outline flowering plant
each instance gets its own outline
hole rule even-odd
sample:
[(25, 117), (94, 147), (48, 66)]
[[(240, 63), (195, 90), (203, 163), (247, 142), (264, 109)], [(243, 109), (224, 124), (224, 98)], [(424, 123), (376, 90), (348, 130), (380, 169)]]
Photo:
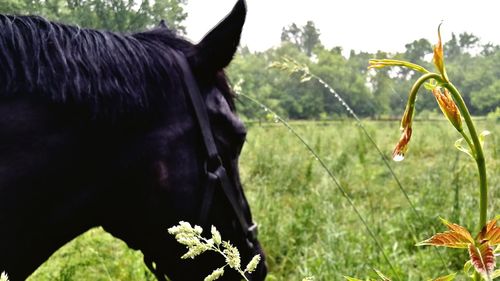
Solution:
[(238, 272), (244, 279), (248, 281), (246, 274), (254, 272), (261, 259), (260, 255), (255, 255), (247, 265), (244, 271), (241, 267), (241, 261), (240, 254), (237, 248), (232, 245), (229, 241), (223, 241), (219, 232), (213, 225), (211, 228), (211, 238), (208, 239), (201, 236), (203, 229), (199, 226), (195, 225), (193, 228), (190, 223), (181, 221), (179, 225), (169, 228), (168, 231), (171, 235), (174, 235), (176, 239), (180, 244), (185, 245), (188, 250), (181, 258), (186, 259), (190, 258), (193, 259), (197, 256), (207, 251), (213, 251), (219, 253), (225, 258), (226, 264), (221, 267), (216, 269), (203, 280), (206, 281), (213, 281), (223, 276), (225, 267), (228, 266)]
[[(408, 100), (401, 124), (402, 135), (393, 152), (393, 161), (403, 161), (407, 152), (413, 129), (413, 119), (415, 111), (415, 103), (418, 91), (423, 86), (434, 95), (440, 109), (453, 126), (463, 137), (454, 144), (458, 149), (473, 158), (477, 166), (479, 177), (480, 202), (479, 211), (479, 233), (474, 239), (467, 229), (459, 225), (443, 220), (444, 225), (448, 227), (448, 231), (436, 234), (430, 238), (417, 244), (418, 247), (428, 245), (464, 249), (468, 249), (470, 258), (466, 265), (466, 269), (474, 268), (475, 272), (471, 275), (472, 280), (492, 280), (500, 276), (500, 271), (495, 271), (496, 262), (495, 247), (500, 245), (500, 229), (497, 225), (497, 219), (493, 219), (487, 222), (487, 213), (488, 191), (486, 167), (483, 149), (484, 137), (490, 133), (488, 131), (478, 134), (470, 113), (460, 93), (450, 80), (447, 74), (444, 61), (444, 52), (439, 25), (438, 32), (438, 42), (434, 47), (433, 62), (438, 72), (431, 72), (421, 66), (405, 61), (389, 59), (374, 59), (369, 62), (369, 69), (376, 69), (395, 66), (409, 68), (423, 75), (416, 81), (410, 91)], [(455, 274), (451, 274), (434, 280), (451, 280), (455, 279)], [(462, 117), (465, 123), (466, 131), (463, 125)], [(385, 276), (382, 280), (389, 280)], [(467, 145), (463, 147), (464, 140)]]

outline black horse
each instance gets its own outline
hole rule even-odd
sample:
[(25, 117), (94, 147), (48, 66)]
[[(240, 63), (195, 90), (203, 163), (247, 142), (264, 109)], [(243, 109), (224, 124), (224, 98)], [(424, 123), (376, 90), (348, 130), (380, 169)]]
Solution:
[[(220, 230), (224, 239), (229, 240), (241, 251), (243, 265), (256, 254), (264, 255), (253, 233), (252, 217), (239, 180), (238, 157), (245, 138), (245, 128), (235, 114), (234, 98), (222, 70), (229, 64), (237, 48), (246, 13), (245, 0), (239, 0), (230, 14), (222, 21), (198, 44), (193, 44), (177, 36), (166, 27), (129, 35), (85, 29), (50, 22), (40, 17), (10, 16), (0, 15), (0, 271), (6, 271), (13, 281), (25, 279), (58, 248), (90, 228), (100, 226), (135, 249), (142, 251), (146, 263), (159, 280), (201, 280), (224, 262), (221, 258), (207, 253), (193, 260), (180, 260), (185, 250), (166, 230), (182, 220), (207, 226), (214, 225)], [(249, 280), (263, 280), (267, 272), (262, 261), (256, 272), (249, 276)], [(223, 280), (240, 280), (236, 272), (227, 272)]]

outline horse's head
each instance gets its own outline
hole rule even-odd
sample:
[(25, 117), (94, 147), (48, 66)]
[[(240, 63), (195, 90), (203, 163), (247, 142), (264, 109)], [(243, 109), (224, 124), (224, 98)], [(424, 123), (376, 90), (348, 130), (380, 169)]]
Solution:
[[(239, 0), (232, 12), (196, 45), (176, 36), (164, 26), (151, 31), (129, 35), (80, 28), (51, 22), (39, 17), (11, 16), (0, 15), (0, 116), (5, 116), (0, 122), (0, 179), (0, 229), (9, 229), (0, 233), (0, 271), (6, 270), (13, 280), (23, 280), (60, 247), (91, 227), (101, 226), (133, 248), (143, 251), (146, 263), (161, 281), (165, 274), (173, 280), (200, 280), (225, 263), (221, 257), (207, 253), (193, 260), (179, 259), (186, 250), (166, 230), (182, 221), (202, 225), (208, 233), (212, 224), (242, 253), (242, 265), (258, 254), (264, 257), (256, 237), (250, 210), (239, 179), (238, 158), (245, 139), (245, 128), (235, 113), (233, 97), (223, 72), (232, 59), (237, 48), (246, 13), (245, 0)], [(264, 261), (248, 279), (263, 280), (266, 272)], [(224, 280), (239, 280), (237, 272), (226, 272)]]
[[(239, 178), (238, 160), (246, 135), (246, 129), (235, 113), (234, 96), (222, 71), (231, 61), (237, 49), (246, 13), (245, 1), (240, 0), (229, 15), (214, 28), (197, 45), (176, 42), (172, 47), (173, 65), (179, 72), (180, 92), (167, 98), (166, 106), (170, 108), (162, 117), (161, 123), (138, 147), (161, 149), (152, 153), (152, 161), (145, 162), (148, 187), (141, 196), (131, 192), (141, 208), (124, 207), (131, 213), (125, 216), (118, 210), (119, 216), (111, 216), (109, 222), (104, 224), (105, 229), (124, 240), (132, 247), (142, 251), (147, 264), (159, 279), (166, 275), (173, 280), (200, 280), (225, 263), (224, 259), (217, 254), (207, 252), (192, 260), (179, 259), (187, 250), (167, 233), (167, 229), (182, 220), (202, 226), (205, 230), (204, 236), (210, 235), (210, 225), (216, 226), (224, 240), (228, 240), (240, 250), (243, 266), (256, 254), (261, 254), (262, 260), (256, 271), (247, 277), (251, 280), (264, 280), (266, 273), (264, 255), (256, 236), (256, 227), (252, 220), (250, 209)], [(237, 272), (227, 270), (222, 280), (239, 280)], [(126, 186), (135, 179), (127, 178)], [(128, 218), (125, 222), (117, 217)], [(161, 36), (161, 30), (156, 30), (157, 34)]]

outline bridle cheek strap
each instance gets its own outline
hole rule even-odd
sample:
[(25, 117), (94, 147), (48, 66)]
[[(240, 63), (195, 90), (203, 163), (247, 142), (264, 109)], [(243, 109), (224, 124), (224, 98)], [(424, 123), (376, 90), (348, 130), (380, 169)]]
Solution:
[(192, 104), (198, 124), (200, 128), (202, 137), (207, 154), (207, 161), (206, 165), (207, 173), (207, 181), (206, 188), (201, 208), (199, 222), (202, 226), (206, 226), (208, 222), (208, 217), (216, 188), (220, 187), (228, 200), (243, 232), (246, 236), (248, 245), (253, 248), (253, 242), (255, 242), (257, 237), (257, 225), (254, 223), (249, 224), (246, 219), (239, 202), (243, 201), (241, 195), (228, 178), (227, 172), (223, 165), (216, 146), (210, 124), (206, 106), (191, 70), (188, 62), (184, 55), (176, 51), (172, 51), (182, 71), (188, 96)]

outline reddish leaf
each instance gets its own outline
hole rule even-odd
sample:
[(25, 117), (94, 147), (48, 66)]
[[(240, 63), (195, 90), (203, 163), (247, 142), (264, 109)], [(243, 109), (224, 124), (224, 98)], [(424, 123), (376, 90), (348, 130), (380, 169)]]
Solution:
[(444, 53), (440, 30), (441, 25), (439, 25), (438, 30), (438, 36), (439, 40), (437, 44), (434, 47), (434, 54), (433, 61), (437, 69), (438, 69), (442, 76), (445, 81), (448, 81), (448, 79), (444, 64)]
[(500, 245), (500, 229), (497, 225), (497, 220), (493, 219), (484, 227), (483, 228), (478, 237), (479, 242), (483, 243), (484, 242), (488, 242), (490, 246)]
[(442, 233), (435, 234), (434, 236), (417, 244), (417, 246), (431, 245), (434, 246), (441, 246), (453, 248), (461, 248), (468, 249), (469, 245), (474, 244), (474, 240), (468, 230), (461, 226), (456, 224), (451, 223), (443, 219), (443, 223), (448, 227), (449, 231)]
[(491, 276), (494, 270), (496, 264), (495, 257), (493, 251), (493, 247), (490, 246), (488, 242), (486, 242), (477, 247), (471, 244), (469, 247), (469, 251), (470, 259), (476, 270), (478, 272), (484, 277), (488, 280), (492, 280)]
[(458, 131), (462, 132), (462, 121), (460, 112), (451, 95), (449, 91), (445, 87), (442, 91), (440, 87), (435, 87), (432, 91), (441, 110), (446, 117)]
[(412, 132), (411, 123), (410, 125), (404, 128), (403, 132), (399, 141), (395, 148), (394, 148), (392, 156), (393, 156), (393, 160), (397, 162), (404, 160), (405, 155), (408, 149), (408, 145), (411, 138)]

